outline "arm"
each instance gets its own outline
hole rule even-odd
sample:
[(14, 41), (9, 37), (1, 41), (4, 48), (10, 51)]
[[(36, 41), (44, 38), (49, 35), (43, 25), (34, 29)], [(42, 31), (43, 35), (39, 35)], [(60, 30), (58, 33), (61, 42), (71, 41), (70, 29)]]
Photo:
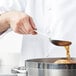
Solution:
[(0, 14), (0, 35), (6, 31), (10, 26), (7, 19), (3, 13), (1, 16)]
[(35, 34), (37, 33), (33, 30), (36, 30), (35, 26), (36, 27), (34, 23), (32, 18), (28, 15), (25, 13), (17, 11), (10, 11), (12, 12), (7, 12), (1, 15), (0, 18), (0, 32), (2, 32), (6, 31), (10, 26), (14, 32), (21, 34)]

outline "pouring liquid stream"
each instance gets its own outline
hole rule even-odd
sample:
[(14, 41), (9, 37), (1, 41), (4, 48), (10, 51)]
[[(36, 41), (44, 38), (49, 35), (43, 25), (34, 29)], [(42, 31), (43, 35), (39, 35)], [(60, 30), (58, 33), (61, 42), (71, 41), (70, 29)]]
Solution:
[(70, 53), (69, 49), (70, 51), (70, 46), (64, 46), (64, 47), (66, 51), (66, 56), (67, 60), (69, 60), (70, 62), (71, 58)]
[(70, 48), (71, 42), (67, 41), (55, 40), (54, 40), (51, 42), (55, 45), (59, 46), (63, 46), (65, 48), (66, 52), (66, 58), (64, 59), (60, 59), (55, 61), (54, 63), (61, 64), (67, 64), (76, 63), (76, 61), (72, 60), (70, 54)]

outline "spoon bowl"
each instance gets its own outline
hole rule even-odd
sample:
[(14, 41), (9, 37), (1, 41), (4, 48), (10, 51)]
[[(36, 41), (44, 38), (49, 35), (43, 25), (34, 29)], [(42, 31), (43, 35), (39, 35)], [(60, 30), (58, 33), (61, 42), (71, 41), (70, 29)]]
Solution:
[(68, 46), (72, 44), (73, 43), (69, 41), (57, 40), (50, 40), (51, 42), (52, 43), (57, 46)]

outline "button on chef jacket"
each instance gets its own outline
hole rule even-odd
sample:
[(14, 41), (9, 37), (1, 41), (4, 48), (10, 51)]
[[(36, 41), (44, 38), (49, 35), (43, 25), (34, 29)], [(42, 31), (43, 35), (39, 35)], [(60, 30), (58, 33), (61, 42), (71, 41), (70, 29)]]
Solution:
[(62, 57), (66, 56), (65, 53), (65, 51), (63, 47), (60, 47), (52, 45), (49, 41), (48, 37), (50, 37), (52, 39), (64, 40), (68, 40), (72, 41), (71, 49), (70, 53), (71, 51), (71, 56), (75, 56), (76, 42), (76, 35), (75, 37), (76, 33), (76, 1), (74, 0), (57, 0), (59, 1), (55, 0), (9, 0), (5, 1), (7, 0), (2, 0), (0, 4), (0, 13), (5, 13), (3, 12), (15, 10), (25, 12), (29, 15), (32, 16), (33, 19), (36, 25), (37, 29), (40, 33), (37, 35), (23, 35), (22, 45), (21, 54), (22, 59), (26, 60), (29, 59), (35, 58), (52, 57)]

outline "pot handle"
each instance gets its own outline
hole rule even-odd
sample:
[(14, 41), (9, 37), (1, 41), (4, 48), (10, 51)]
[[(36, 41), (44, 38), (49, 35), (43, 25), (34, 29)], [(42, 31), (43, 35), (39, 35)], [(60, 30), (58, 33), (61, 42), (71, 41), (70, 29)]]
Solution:
[(26, 76), (28, 76), (28, 72), (25, 67), (26, 66), (22, 66), (20, 67), (16, 67), (12, 69), (11, 70), (12, 73), (17, 74), (26, 74)]

